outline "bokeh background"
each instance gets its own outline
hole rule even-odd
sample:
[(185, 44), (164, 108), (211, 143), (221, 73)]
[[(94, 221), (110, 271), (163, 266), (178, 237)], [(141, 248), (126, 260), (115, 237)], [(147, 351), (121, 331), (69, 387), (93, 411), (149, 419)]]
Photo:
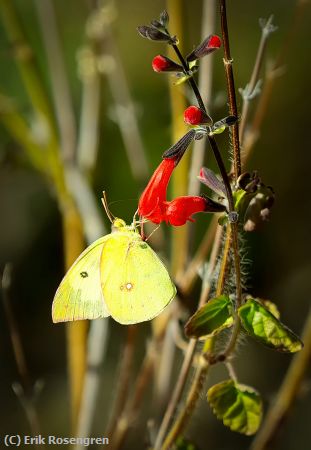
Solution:
[[(261, 129), (260, 136), (248, 165), (249, 169), (258, 169), (265, 183), (272, 186), (277, 194), (270, 222), (258, 232), (246, 237), (249, 256), (252, 262), (248, 272), (252, 294), (275, 301), (281, 310), (283, 321), (299, 334), (309, 310), (311, 265), (310, 258), (310, 147), (310, 59), (311, 49), (310, 28), (311, 12), (307, 0), (304, 12), (288, 43), (285, 63), (275, 84)], [(53, 189), (40, 173), (33, 168), (20, 144), (14, 140), (0, 120), (0, 257), (2, 266), (9, 261), (13, 264), (10, 302), (20, 334), (31, 379), (45, 382), (37, 403), (43, 434), (68, 435), (70, 427), (66, 370), (65, 325), (52, 325), (50, 313), (52, 298), (63, 273), (63, 254), (61, 220)], [(118, 0), (115, 4), (116, 16), (112, 24), (113, 42), (118, 52), (135, 112), (150, 174), (157, 164), (163, 151), (171, 145), (171, 116), (167, 78), (153, 72), (150, 63), (154, 55), (165, 50), (163, 44), (154, 44), (140, 38), (136, 31), (137, 25), (146, 24), (166, 7), (164, 1)], [(118, 122), (120, 114), (106, 74), (101, 77), (98, 152), (90, 183), (97, 202), (97, 208), (109, 227), (100, 202), (101, 190), (107, 190), (111, 212), (130, 221), (137, 206), (137, 201), (145, 179), (134, 180)], [(260, 36), (259, 19), (274, 14), (274, 21), (278, 28), (269, 41), (266, 67), (274, 60), (282, 48), (292, 22), (297, 0), (251, 1), (235, 0), (227, 5), (236, 87), (243, 87), (249, 80)], [(75, 118), (79, 125), (82, 99), (82, 85), (77, 68), (77, 53), (86, 42), (85, 25), (92, 3), (81, 0), (52, 0), (73, 103)], [(247, 341), (239, 348), (235, 365), (240, 380), (257, 388), (262, 394), (266, 408), (272, 402), (292, 357), (270, 351)], [(10, 385), (19, 379), (6, 318), (2, 305), (0, 311), (1, 342), (0, 347), (0, 436), (9, 433), (29, 434), (29, 426), (20, 402)], [(231, 433), (212, 414), (203, 399), (186, 434), (202, 449), (248, 449), (252, 439)], [(14, 51), (0, 20), (0, 115), (4, 114), (4, 103), (9, 97), (31, 124), (29, 101), (14, 60)], [(301, 388), (301, 392), (275, 444), (277, 450), (304, 450), (310, 447), (310, 417), (311, 413), (309, 372)], [(119, 353), (126, 334), (125, 328), (111, 321), (109, 344), (106, 358), (101, 370), (102, 384), (92, 435), (102, 435), (113, 396), (113, 388)], [(51, 99), (51, 70), (47, 62), (35, 1), (12, 0), (38, 62), (43, 83)], [(190, 51), (200, 40), (201, 0), (190, 2), (183, 1), (183, 47)], [(218, 119), (227, 114), (225, 83), (221, 52), (214, 55), (213, 96), (208, 100), (213, 116)], [(148, 390), (143, 415), (122, 449), (144, 448), (145, 420), (148, 416), (148, 399), (153, 394)], [(135, 365), (139, 366), (150, 330), (148, 323), (140, 326), (139, 343), (135, 352)], [(205, 215), (197, 219), (196, 242), (200, 241), (206, 222)], [(218, 369), (212, 372), (209, 383), (220, 381), (226, 372)], [(225, 135), (220, 140), (223, 156), (229, 150)], [(111, 49), (106, 48), (106, 64), (111, 63)], [(168, 254), (169, 249), (164, 246), (161, 251)], [(220, 33), (218, 19), (215, 30)], [(126, 110), (121, 115), (126, 122)]]

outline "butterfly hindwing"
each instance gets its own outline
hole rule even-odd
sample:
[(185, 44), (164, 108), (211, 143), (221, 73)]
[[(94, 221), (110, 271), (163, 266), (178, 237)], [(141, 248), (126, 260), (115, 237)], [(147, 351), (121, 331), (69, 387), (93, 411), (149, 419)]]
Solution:
[(176, 290), (163, 263), (147, 243), (143, 241), (137, 233), (128, 231), (124, 233), (120, 232), (111, 234), (104, 247), (101, 256), (101, 285), (108, 311), (115, 320), (122, 324), (132, 324), (144, 321), (150, 320), (159, 314), (175, 296)]
[(52, 317), (54, 322), (69, 321), (83, 319), (95, 319), (101, 317), (107, 317), (110, 315), (106, 307), (103, 296), (100, 283), (100, 261), (102, 250), (110, 235), (107, 235), (97, 240), (84, 250), (84, 251), (74, 263), (64, 277), (54, 297), (52, 308)]

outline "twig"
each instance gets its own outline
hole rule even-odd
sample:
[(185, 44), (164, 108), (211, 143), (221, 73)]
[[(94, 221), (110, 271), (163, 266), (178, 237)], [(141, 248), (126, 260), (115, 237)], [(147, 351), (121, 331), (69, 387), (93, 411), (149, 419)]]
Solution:
[(299, 392), (300, 387), (310, 362), (311, 352), (311, 310), (310, 310), (303, 329), (302, 340), (304, 343), (304, 348), (294, 356), (284, 379), (274, 402), (268, 411), (262, 426), (255, 438), (251, 446), (251, 450), (264, 450), (275, 438), (277, 433), (287, 417), (294, 402)]
[(116, 121), (119, 127), (128, 159), (129, 164), (133, 175), (136, 180), (144, 183), (149, 173), (149, 169), (144, 147), (137, 120), (136, 113), (122, 62), (113, 32), (112, 23), (116, 15), (115, 6), (113, 3), (107, 5), (103, 0), (99, 0), (94, 2), (96, 6), (88, 20), (88, 37), (94, 43), (97, 48), (97, 57), (95, 63), (99, 72), (106, 76), (114, 102), (114, 110), (116, 117)]
[(123, 411), (128, 397), (130, 381), (131, 370), (133, 361), (133, 357), (135, 346), (135, 340), (137, 332), (137, 326), (133, 325), (128, 327), (127, 332), (127, 336), (123, 352), (122, 353), (121, 360), (117, 382), (116, 391), (116, 398), (115, 403), (107, 426), (107, 430), (104, 434), (109, 437), (111, 436), (120, 417)]
[[(200, 187), (200, 183), (197, 177), (199, 171), (203, 165), (206, 146), (206, 141), (203, 139), (194, 142), (189, 175), (188, 195), (198, 195)], [(212, 91), (213, 67), (213, 54), (208, 57), (203, 59), (200, 63), (199, 80), (198, 85), (201, 95), (204, 100), (206, 109), (210, 112), (209, 103), (211, 101)], [(202, 40), (214, 32), (216, 12), (216, 0), (204, 0), (203, 4), (202, 19), (201, 36)]]
[(239, 131), (240, 135), (239, 136), (240, 142), (243, 143), (245, 130), (248, 118), (250, 101), (259, 93), (259, 89), (258, 85), (260, 72), (264, 58), (268, 39), (271, 33), (277, 29), (272, 25), (273, 18), (272, 14), (262, 27), (261, 37), (254, 65), (250, 80), (244, 89), (241, 90), (241, 94), (243, 99), (243, 103), (240, 122)]
[(205, 381), (209, 366), (207, 362), (202, 358), (200, 358), (191, 386), (191, 387), (184, 406), (181, 411), (178, 415), (171, 430), (170, 431), (161, 447), (161, 450), (169, 450), (176, 439), (179, 435), (189, 417), (193, 411), (199, 398), (200, 393), (203, 387)]
[(154, 338), (149, 344), (141, 368), (137, 377), (132, 396), (128, 402), (123, 412), (119, 418), (118, 422), (110, 441), (109, 444), (112, 450), (116, 450), (120, 448), (125, 439), (129, 429), (137, 416), (139, 407), (142, 401), (145, 390), (154, 372), (154, 365), (156, 358), (156, 348), (158, 344)]
[(57, 122), (60, 135), (60, 142), (63, 156), (65, 161), (73, 162), (75, 156), (76, 138), (76, 126), (71, 95), (63, 57), (55, 15), (53, 3), (49, 0), (35, 0), (35, 4), (37, 9), (41, 31), (43, 37), (49, 70), (49, 74), (51, 78), (52, 90), (55, 109)]
[(11, 264), (6, 264), (3, 271), (1, 284), (2, 290), (2, 297), (5, 314), (9, 329), (13, 351), (21, 383), (15, 382), (12, 385), (13, 390), (19, 399), (25, 411), (30, 427), (32, 434), (35, 436), (40, 434), (40, 428), (39, 416), (35, 404), (36, 399), (42, 387), (42, 383), (37, 382), (32, 386), (24, 352), (20, 335), (11, 304), (9, 293), (11, 284), (12, 270)]
[(206, 259), (209, 251), (213, 243), (215, 238), (216, 230), (218, 227), (218, 215), (214, 214), (198, 248), (195, 254), (187, 266), (186, 270), (182, 276), (178, 285), (179, 288), (185, 296), (189, 295), (198, 276), (198, 272), (203, 263)]
[[(172, 232), (171, 259), (171, 272), (177, 280), (184, 271), (188, 255), (189, 235), (188, 227), (177, 227)], [(176, 142), (185, 131), (186, 127), (181, 118), (186, 107), (185, 92), (184, 86), (180, 85), (178, 90), (169, 81), (169, 87), (172, 123), (172, 141)], [(186, 154), (178, 166), (178, 170), (174, 171), (171, 182), (171, 192), (172, 198), (187, 194), (188, 183), (189, 163), (190, 162), (189, 155)], [(182, 14), (183, 4), (178, 0), (167, 0), (167, 9), (170, 16), (170, 24), (178, 36), (182, 36)], [(180, 50), (175, 45), (173, 50), (169, 45), (169, 55)]]
[[(87, 365), (80, 408), (76, 435), (79, 437), (90, 437), (96, 405), (98, 400), (98, 393), (100, 388), (101, 376), (100, 369), (108, 344), (108, 329), (109, 319), (104, 320), (94, 320), (91, 325), (88, 337), (87, 360)], [(85, 446), (78, 443), (74, 450), (83, 450)]]
[(49, 175), (49, 171), (46, 166), (46, 162), (41, 148), (36, 141), (28, 125), (17, 109), (14, 101), (1, 93), (0, 96), (0, 119), (4, 126), (11, 135), (14, 136), (15, 140), (19, 143), (26, 153), (29, 160), (35, 168), (47, 176)]
[(171, 391), (171, 375), (173, 367), (176, 347), (175, 338), (175, 329), (177, 320), (173, 315), (167, 325), (163, 341), (161, 345), (161, 354), (157, 365), (154, 390), (154, 408), (158, 415), (158, 416), (162, 416), (166, 404)]
[[(174, 389), (157, 435), (154, 447), (157, 450), (160, 448), (162, 442), (181, 397), (186, 384), (187, 379), (192, 363), (196, 344), (196, 340), (191, 339), (188, 344), (184, 357), (183, 363)], [(215, 236), (214, 243), (209, 262), (209, 268), (203, 283), (198, 308), (202, 306), (206, 303), (211, 287), (211, 278), (216, 265), (218, 255), (221, 243), (222, 231), (222, 227), (218, 226)]]
[(101, 96), (100, 81), (100, 75), (97, 68), (97, 62), (95, 50), (91, 47), (85, 47), (78, 52), (78, 61), (79, 73), (82, 85), (82, 100), (80, 118), (79, 131), (77, 147), (77, 159), (78, 165), (83, 172), (89, 172), (93, 170), (95, 166), (98, 148), (99, 136), (100, 96)]
[(286, 60), (286, 56), (290, 51), (291, 46), (294, 41), (302, 19), (304, 15), (305, 8), (309, 5), (310, 1), (308, 0), (297, 0), (296, 2), (295, 9), (292, 15), (292, 22), (281, 49), (274, 63), (267, 73), (266, 77), (256, 110), (251, 124), (244, 136), (242, 162), (244, 167), (245, 166), (250, 157), (254, 147), (260, 135), (260, 131), (263, 121), (266, 116), (267, 109), (272, 96), (274, 84), (281, 72), (281, 69)]
[[(224, 54), (224, 66), (226, 75), (228, 96), (229, 106), (229, 114), (238, 117), (234, 79), (232, 63), (234, 62), (231, 57), (229, 39), (229, 38), (226, 9), (226, 0), (219, 0), (221, 21), (221, 26), (223, 42)], [(241, 173), (241, 157), (240, 153), (239, 132), (239, 128), (237, 121), (232, 128), (233, 157), (233, 164), (235, 181)]]

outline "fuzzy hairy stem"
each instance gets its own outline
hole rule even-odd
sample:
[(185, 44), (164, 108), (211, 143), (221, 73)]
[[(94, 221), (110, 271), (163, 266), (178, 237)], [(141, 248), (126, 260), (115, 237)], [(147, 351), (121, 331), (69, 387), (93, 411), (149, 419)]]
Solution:
[[(227, 20), (226, 5), (226, 0), (219, 0), (221, 23), (222, 37), (223, 41), (224, 55), (224, 66), (226, 75), (228, 96), (229, 106), (229, 114), (238, 117), (234, 79), (232, 62), (233, 62), (230, 51), (229, 36)], [(237, 121), (233, 126), (232, 129), (233, 157), (233, 165), (235, 181), (241, 173), (241, 159), (239, 137), (239, 126)]]

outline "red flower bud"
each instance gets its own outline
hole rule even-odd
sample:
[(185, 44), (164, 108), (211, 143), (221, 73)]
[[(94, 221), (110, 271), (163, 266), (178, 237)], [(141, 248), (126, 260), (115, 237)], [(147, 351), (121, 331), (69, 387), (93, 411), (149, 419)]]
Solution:
[(211, 35), (207, 43), (208, 50), (209, 49), (216, 49), (220, 48), (222, 43), (220, 38), (216, 35)]
[(167, 57), (162, 55), (158, 55), (153, 58), (152, 65), (152, 67), (155, 72), (165, 72), (169, 71), (174, 72), (182, 72), (183, 68), (178, 64), (173, 61)]
[(184, 120), (187, 124), (192, 125), (197, 125), (202, 124), (211, 123), (211, 118), (201, 109), (195, 106), (189, 106), (184, 112)]
[(210, 35), (197, 47), (186, 57), (187, 61), (190, 62), (203, 57), (220, 48), (221, 44), (221, 39), (216, 35)]

